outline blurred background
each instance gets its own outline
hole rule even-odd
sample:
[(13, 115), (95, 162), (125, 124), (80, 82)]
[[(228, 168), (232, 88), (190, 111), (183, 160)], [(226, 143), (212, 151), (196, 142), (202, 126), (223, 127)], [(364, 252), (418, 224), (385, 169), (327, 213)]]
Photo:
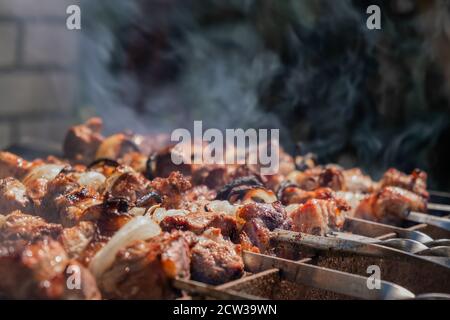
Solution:
[[(336, 162), (346, 167), (359, 166), (376, 178), (390, 165), (406, 171), (419, 167), (429, 172), (432, 188), (450, 191), (450, 0), (339, 0), (200, 0), (0, 0), (0, 149), (25, 150), (30, 147), (57, 152), (68, 126), (94, 115), (103, 117), (107, 132), (129, 129), (142, 133), (168, 131), (181, 127), (190, 127), (194, 120), (203, 120), (205, 127), (224, 128), (279, 128), (283, 146), (292, 154), (315, 152), (321, 162)], [(82, 30), (72, 31), (66, 29), (66, 7), (71, 4), (80, 4)], [(382, 15), (382, 30), (368, 30), (366, 8), (372, 4), (380, 5)]]

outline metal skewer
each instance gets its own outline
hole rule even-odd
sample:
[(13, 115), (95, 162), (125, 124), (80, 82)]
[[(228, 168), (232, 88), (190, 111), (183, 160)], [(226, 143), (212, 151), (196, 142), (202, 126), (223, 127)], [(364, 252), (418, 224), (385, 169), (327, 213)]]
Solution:
[(347, 217), (345, 221), (344, 230), (347, 230), (357, 234), (363, 235), (374, 238), (378, 235), (391, 233), (395, 233), (398, 237), (418, 241), (422, 243), (425, 243), (433, 241), (433, 239), (424, 233), (417, 231), (396, 227), (361, 219)]
[(450, 212), (450, 205), (442, 204), (432, 203), (428, 203), (427, 205), (427, 209), (430, 210), (435, 211), (446, 212)]
[(424, 259), (428, 262), (438, 264), (445, 267), (450, 268), (450, 259), (446, 258), (440, 259), (434, 259), (435, 257), (420, 257), (411, 253), (388, 247), (375, 243), (367, 243), (346, 239), (342, 239), (334, 237), (328, 237), (318, 236), (296, 232), (286, 230), (276, 229), (272, 234), (272, 240), (280, 242), (288, 243), (311, 249), (315, 251), (323, 251), (341, 253), (349, 253), (366, 256), (370, 256), (384, 258), (400, 259), (414, 263), (424, 263)]
[(282, 277), (292, 282), (337, 293), (361, 299), (379, 300), (380, 299), (411, 299), (415, 297), (413, 293), (406, 289), (400, 286), (390, 282), (380, 280), (380, 289), (372, 290), (368, 288), (366, 277), (361, 276), (303, 263), (244, 251), (243, 256), (246, 267), (250, 272), (260, 272), (266, 270), (275, 268), (279, 269)]
[(405, 219), (413, 222), (422, 223), (428, 224), (439, 228), (450, 232), (450, 219), (435, 216), (427, 214), (412, 211), (410, 212), (405, 214)]

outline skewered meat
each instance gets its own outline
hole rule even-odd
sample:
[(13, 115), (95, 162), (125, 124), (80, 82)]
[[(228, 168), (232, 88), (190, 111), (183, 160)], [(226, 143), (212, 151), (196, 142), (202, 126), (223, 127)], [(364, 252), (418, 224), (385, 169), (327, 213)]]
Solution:
[(330, 229), (339, 230), (344, 224), (346, 212), (351, 208), (345, 203), (346, 202), (339, 199), (309, 199), (306, 203), (298, 205), (294, 205), (285, 209), (288, 211), (288, 215), (292, 220), (292, 230), (305, 233), (320, 235), (326, 234)]
[(107, 298), (136, 299), (170, 299), (175, 298), (181, 294), (171, 286), (171, 280), (175, 278), (189, 278), (190, 274), (190, 265), (191, 261), (190, 248), (192, 245), (193, 234), (176, 231), (170, 233), (164, 233), (159, 236), (154, 237), (146, 241), (139, 240), (119, 251), (111, 267), (104, 272), (98, 280), (99, 286), (104, 294)]
[(276, 202), (271, 204), (255, 203), (248, 203), (239, 208), (237, 212), (237, 216), (241, 223), (243, 224), (240, 236), (241, 243), (243, 241), (245, 248), (252, 245), (257, 247), (262, 252), (268, 251), (270, 247), (270, 231), (273, 231), (275, 228), (290, 229), (290, 222), (283, 207), (279, 202)]
[(17, 240), (34, 241), (48, 236), (56, 239), (63, 229), (61, 225), (57, 224), (48, 223), (40, 217), (24, 214), (18, 211), (15, 211), (4, 217), (0, 223), (0, 242), (6, 241)]
[(67, 228), (63, 229), (58, 239), (62, 244), (69, 257), (73, 259), (79, 259), (82, 257), (83, 253), (90, 243), (93, 241), (96, 234), (96, 225), (92, 222), (86, 221), (82, 221), (77, 225), (71, 228)]
[(67, 175), (62, 172), (54, 179), (47, 183), (47, 192), (42, 200), (42, 203), (40, 207), (40, 215), (44, 217), (48, 221), (61, 223), (66, 227), (70, 227), (75, 225), (84, 218), (84, 215), (87, 209), (98, 204), (102, 203), (100, 195), (94, 190), (88, 187), (80, 186), (73, 176)]
[(63, 147), (65, 159), (66, 158), (77, 163), (88, 164), (94, 160), (98, 149), (104, 139), (101, 133), (103, 123), (100, 118), (91, 118), (83, 124), (71, 127), (66, 135)]
[(31, 169), (29, 173), (23, 178), (23, 183), (27, 189), (27, 193), (33, 201), (36, 206), (39, 206), (43, 197), (44, 197), (47, 191), (48, 183), (60, 174), (64, 168), (64, 165), (46, 164), (41, 164)]
[(220, 284), (234, 280), (242, 276), (244, 271), (244, 264), (240, 252), (240, 246), (233, 243), (223, 238), (219, 229), (209, 229), (201, 236), (196, 244), (191, 251), (192, 258), (191, 269), (192, 279), (214, 285)]
[(354, 192), (369, 193), (376, 189), (376, 185), (369, 176), (364, 175), (359, 168), (352, 168), (354, 169), (344, 170), (343, 175), (345, 180), (346, 190), (350, 192)]
[(176, 171), (169, 174), (168, 178), (157, 178), (151, 181), (151, 185), (162, 197), (162, 206), (168, 209), (175, 209), (180, 208), (183, 200), (183, 193), (190, 189), (192, 185), (180, 172)]
[(395, 224), (399, 222), (404, 214), (405, 214), (409, 211), (414, 211), (425, 212), (426, 210), (427, 201), (413, 192), (397, 187), (384, 187), (379, 191), (362, 200), (361, 202), (355, 211), (355, 216), (366, 219)]
[(108, 193), (109, 198), (118, 198), (126, 200), (131, 204), (134, 204), (145, 195), (151, 192), (152, 188), (149, 181), (141, 174), (132, 170), (133, 169), (128, 170), (121, 167), (117, 168), (117, 172), (107, 179), (106, 185), (107, 185), (105, 192)]
[(7, 214), (13, 211), (19, 210), (25, 213), (32, 213), (33, 207), (31, 199), (28, 197), (26, 187), (19, 181), (14, 178), (10, 177), (11, 178), (0, 179), (0, 214)]
[(32, 166), (32, 163), (27, 161), (20, 157), (11, 153), (2, 151), (0, 154), (0, 179), (11, 177), (15, 178), (20, 179), (26, 175)]
[(419, 169), (415, 169), (410, 175), (403, 173), (393, 168), (391, 168), (385, 173), (381, 181), (381, 187), (392, 186), (396, 186), (413, 192), (426, 199), (429, 199), (429, 194), (426, 190), (427, 186), (427, 174)]
[[(12, 154), (0, 153), (0, 191), (0, 215), (0, 232), (0, 281), (14, 268), (12, 278), (0, 283), (0, 294), (15, 298), (97, 298), (99, 294), (92, 276), (92, 272), (106, 298), (137, 298), (150, 299), (179, 297), (182, 293), (172, 287), (171, 282), (176, 277), (196, 280), (215, 285), (238, 278), (243, 274), (242, 250), (276, 254), (272, 241), (272, 231), (277, 228), (324, 235), (328, 230), (341, 228), (346, 216), (351, 214), (347, 201), (354, 207), (354, 215), (379, 221), (395, 220), (408, 210), (424, 211), (426, 207), (426, 175), (418, 171), (408, 176), (392, 169), (387, 172), (380, 184), (375, 183), (358, 169), (345, 170), (335, 165), (317, 166), (310, 156), (296, 162), (281, 150), (279, 174), (264, 176), (259, 173), (259, 165), (191, 164), (173, 165), (172, 158), (173, 147), (157, 148), (143, 142), (142, 137), (126, 133), (113, 135), (105, 139), (101, 134), (101, 119), (91, 119), (85, 124), (73, 127), (67, 135), (64, 147), (70, 163), (62, 159), (50, 158), (28, 162)], [(70, 292), (66, 289), (67, 271), (71, 265), (83, 270), (83, 290)], [(154, 154), (147, 162), (143, 147)], [(13, 292), (13, 287), (19, 287), (18, 292)], [(89, 272), (81, 266), (89, 266)]]
[(308, 191), (312, 191), (316, 189), (325, 187), (331, 189), (335, 191), (342, 190), (346, 190), (346, 183), (342, 169), (333, 165), (331, 165), (324, 168), (319, 166), (309, 169), (305, 170), (304, 172), (296, 171), (288, 175), (288, 180), (289, 180), (295, 183), (302, 189)]
[(290, 184), (283, 185), (278, 192), (278, 197), (283, 204), (286, 205), (295, 204), (299, 204), (304, 203), (310, 199), (331, 199), (336, 197), (332, 189), (326, 188), (320, 188), (313, 191), (307, 191), (300, 188), (296, 185)]
[(160, 224), (161, 228), (165, 231), (177, 230), (190, 231), (198, 235), (203, 234), (208, 228), (216, 228), (220, 230), (222, 235), (231, 239), (236, 239), (238, 232), (238, 225), (235, 217), (224, 213), (214, 213), (205, 212), (201, 213), (196, 213), (185, 215), (178, 215), (168, 216), (163, 219)]
[[(0, 293), (8, 298), (17, 299), (99, 299), (100, 295), (94, 279), (89, 271), (76, 262), (69, 260), (66, 253), (62, 247), (57, 241), (45, 238), (32, 244), (25, 244), (19, 241), (0, 245)], [(80, 287), (68, 285), (71, 275), (76, 272), (79, 277), (79, 281)]]

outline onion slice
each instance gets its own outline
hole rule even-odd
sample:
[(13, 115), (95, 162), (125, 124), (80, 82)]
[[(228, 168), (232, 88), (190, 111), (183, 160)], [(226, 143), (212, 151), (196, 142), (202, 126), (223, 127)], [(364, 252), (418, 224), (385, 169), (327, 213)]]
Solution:
[(81, 174), (78, 179), (78, 183), (83, 186), (90, 187), (98, 191), (103, 185), (106, 181), (106, 177), (102, 174), (94, 171), (88, 171)]
[(139, 216), (132, 219), (121, 228), (108, 242), (102, 249), (98, 251), (91, 261), (89, 268), (97, 279), (111, 266), (115, 259), (117, 254), (120, 250), (136, 240), (145, 240), (161, 234), (161, 228), (150, 217), (144, 216)]
[(165, 217), (176, 216), (184, 216), (188, 214), (189, 213), (187, 210), (175, 209), (166, 210), (165, 208), (156, 208), (153, 213), (152, 218), (155, 222), (159, 224)]
[(63, 165), (58, 165), (51, 164), (47, 165), (42, 165), (35, 168), (31, 170), (31, 171), (23, 180), (24, 185), (27, 185), (32, 182), (36, 180), (41, 179), (48, 180), (48, 181), (52, 180), (63, 170), (65, 166)]

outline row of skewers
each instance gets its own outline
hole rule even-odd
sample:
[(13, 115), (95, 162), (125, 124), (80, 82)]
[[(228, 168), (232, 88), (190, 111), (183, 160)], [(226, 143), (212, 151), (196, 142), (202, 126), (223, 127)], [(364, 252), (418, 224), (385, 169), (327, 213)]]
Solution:
[[(346, 170), (335, 165), (320, 166), (309, 156), (293, 158), (282, 152), (279, 174), (260, 176), (257, 165), (174, 165), (171, 160), (172, 147), (164, 136), (147, 137), (126, 133), (105, 137), (101, 134), (101, 119), (90, 119), (87, 123), (72, 127), (65, 138), (63, 159), (52, 157), (30, 161), (6, 152), (0, 152), (0, 273), (0, 294), (8, 298), (147, 299), (177, 298), (190, 291), (244, 298), (242, 295), (216, 290), (212, 287), (240, 279), (248, 272), (256, 272), (275, 266), (288, 275), (294, 272), (297, 276), (292, 279), (358, 298), (414, 298), (413, 293), (392, 283), (382, 281), (383, 290), (371, 291), (364, 287), (364, 278), (294, 261), (294, 256), (307, 250), (400, 259), (435, 270), (442, 276), (441, 292), (450, 292), (448, 244), (445, 239), (437, 241), (418, 231), (394, 227), (408, 220), (429, 223), (448, 233), (448, 219), (427, 214), (429, 207), (425, 173), (417, 169), (408, 175), (391, 168), (378, 183), (357, 169)], [(330, 273), (342, 283), (359, 283), (357, 291), (354, 286), (337, 286), (324, 280), (312, 283), (311, 273), (319, 274), (319, 278), (328, 279)], [(80, 289), (68, 289), (67, 282), (72, 270), (79, 270), (81, 281)], [(401, 239), (375, 239), (374, 234), (382, 229)]]

